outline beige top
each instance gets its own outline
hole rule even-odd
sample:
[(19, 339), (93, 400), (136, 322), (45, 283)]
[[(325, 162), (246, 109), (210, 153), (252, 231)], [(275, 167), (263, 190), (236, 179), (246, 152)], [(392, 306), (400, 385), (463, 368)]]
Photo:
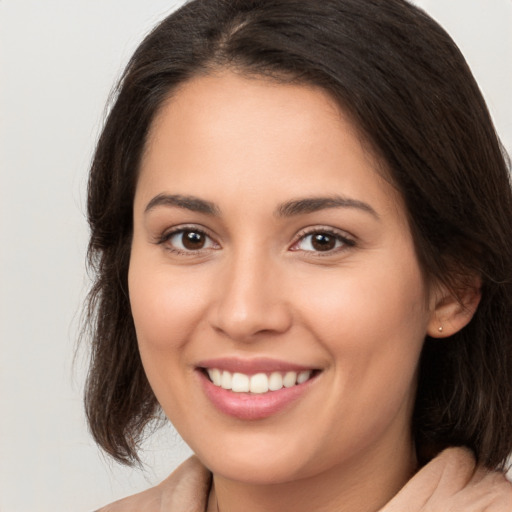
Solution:
[(205, 512), (211, 483), (211, 474), (196, 457), (192, 456), (183, 463), (167, 478), (157, 486), (127, 498), (122, 499), (102, 508), (98, 512)]
[[(499, 512), (512, 512), (512, 486), (502, 472), (493, 472), (477, 466), (472, 452), (463, 448), (451, 448), (444, 451), (422, 468), (380, 512), (417, 512), (427, 510), (468, 510), (468, 503), (472, 511), (481, 512), (488, 510)], [(96, 512), (206, 512), (212, 480), (212, 475), (197, 457), (193, 456), (182, 464), (166, 479), (159, 485), (148, 490), (106, 506)]]

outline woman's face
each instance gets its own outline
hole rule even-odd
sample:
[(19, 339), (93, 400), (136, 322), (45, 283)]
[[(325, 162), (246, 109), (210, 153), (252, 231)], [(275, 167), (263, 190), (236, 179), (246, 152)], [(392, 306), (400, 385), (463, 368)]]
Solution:
[(226, 72), (194, 79), (182, 86), (161, 110), (152, 127), (143, 160), (134, 203), (134, 229), (129, 276), (130, 299), (143, 364), (153, 390), (169, 419), (204, 463), (218, 475), (247, 482), (285, 482), (360, 464), (381, 472), (390, 461), (411, 455), (410, 420), (415, 389), (415, 372), (424, 337), (433, 316), (400, 196), (379, 174), (377, 161), (363, 146), (353, 126), (325, 92), (311, 87), (279, 84)]

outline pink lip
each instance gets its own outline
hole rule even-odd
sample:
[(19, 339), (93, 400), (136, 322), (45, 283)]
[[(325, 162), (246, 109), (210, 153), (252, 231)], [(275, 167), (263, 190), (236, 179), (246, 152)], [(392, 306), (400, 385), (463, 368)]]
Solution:
[(314, 368), (287, 362), (280, 360), (268, 358), (255, 358), (251, 359), (227, 358), (218, 358), (200, 361), (196, 367), (224, 370), (234, 373), (238, 372), (250, 375), (258, 373), (269, 373), (277, 371), (285, 372), (290, 371), (294, 371), (299, 372), (307, 370), (313, 370)]
[(307, 381), (289, 388), (283, 388), (277, 391), (271, 391), (263, 394), (237, 393), (224, 389), (213, 384), (206, 375), (203, 368), (215, 368), (233, 372), (238, 371), (246, 374), (263, 373), (269, 373), (273, 371), (301, 371), (311, 369), (300, 365), (296, 365), (268, 359), (262, 359), (247, 361), (232, 359), (217, 359), (208, 361), (202, 361), (198, 366), (197, 372), (204, 393), (216, 408), (222, 413), (243, 420), (259, 420), (267, 418), (282, 411), (299, 399), (308, 391), (317, 379), (318, 375), (314, 375)]

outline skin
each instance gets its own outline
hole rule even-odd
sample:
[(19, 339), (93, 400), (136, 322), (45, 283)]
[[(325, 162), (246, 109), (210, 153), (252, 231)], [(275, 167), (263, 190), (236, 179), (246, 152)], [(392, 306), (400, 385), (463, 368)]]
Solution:
[[(450, 448), (443, 452), (420, 471), (378, 512), (447, 512), (455, 511), (474, 512), (510, 512), (512, 500), (512, 486), (500, 472), (490, 472), (476, 466), (473, 455), (468, 450), (461, 448)], [(102, 508), (100, 512), (168, 512), (176, 500), (176, 490), (186, 484), (192, 492), (193, 500), (197, 501), (197, 489), (204, 485), (205, 479), (204, 468), (197, 459), (191, 458), (173, 474), (157, 486)], [(193, 509), (202, 511), (202, 506)], [(187, 472), (182, 471), (186, 466)]]
[[(410, 429), (418, 360), (425, 335), (448, 336), (468, 323), (480, 297), (473, 289), (463, 305), (440, 287), (427, 285), (417, 259), (402, 200), (382, 174), (382, 165), (365, 148), (354, 126), (326, 93), (312, 87), (278, 84), (225, 71), (192, 79), (173, 94), (154, 120), (142, 162), (134, 204), (134, 229), (129, 276), (130, 299), (143, 364), (154, 393), (171, 422), (214, 476), (208, 510), (236, 511), (375, 511), (384, 506), (414, 473), (416, 463)], [(244, 420), (221, 413), (204, 394), (197, 366), (201, 360), (222, 357), (268, 357), (321, 370), (306, 392), (283, 411), (261, 420)], [(351, 200), (349, 204), (283, 215), (283, 205), (297, 200), (335, 197)], [(312, 245), (312, 233), (328, 233), (334, 248), (322, 251)], [(193, 233), (203, 232), (198, 249), (192, 250), (183, 245), (183, 228)], [(196, 202), (178, 206), (175, 201), (155, 201), (161, 195), (193, 197)], [(214, 212), (194, 211), (197, 200), (208, 202)]]

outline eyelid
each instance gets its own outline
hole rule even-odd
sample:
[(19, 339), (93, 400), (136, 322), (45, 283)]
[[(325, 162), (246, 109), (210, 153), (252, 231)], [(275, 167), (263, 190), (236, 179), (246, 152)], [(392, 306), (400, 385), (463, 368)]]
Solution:
[[(316, 225), (304, 228), (297, 233), (294, 241), (288, 250), (312, 254), (319, 256), (329, 256), (346, 250), (356, 245), (355, 237), (343, 230), (329, 226)], [(206, 247), (195, 250), (191, 249), (184, 250), (176, 247), (166, 247), (166, 249), (173, 253), (186, 255), (190, 256), (207, 251), (222, 248), (216, 240), (214, 236), (203, 226), (195, 224), (184, 224), (174, 226), (163, 231), (162, 234), (158, 235), (154, 243), (158, 245), (165, 245), (173, 236), (186, 231), (193, 231), (205, 236), (216, 247)], [(335, 248), (325, 251), (306, 250), (295, 247), (307, 237), (317, 234), (326, 234), (334, 237), (342, 243), (342, 247)]]
[[(289, 250), (311, 254), (318, 256), (327, 256), (335, 254), (348, 249), (356, 245), (356, 238), (343, 230), (338, 229), (331, 226), (325, 226), (319, 225), (317, 226), (311, 226), (303, 229), (298, 232), (292, 245)], [(316, 234), (326, 234), (334, 237), (343, 243), (343, 246), (341, 247), (326, 251), (314, 251), (295, 248), (299, 243), (307, 237)]]
[(177, 254), (181, 254), (189, 256), (204, 252), (213, 249), (220, 248), (220, 245), (210, 233), (207, 229), (199, 225), (189, 224), (185, 224), (183, 225), (178, 225), (163, 231), (161, 235), (158, 235), (155, 241), (156, 245), (165, 245), (173, 236), (186, 231), (196, 232), (208, 238), (216, 247), (208, 247), (195, 250), (184, 250), (174, 247), (167, 246), (166, 249), (171, 252)]

